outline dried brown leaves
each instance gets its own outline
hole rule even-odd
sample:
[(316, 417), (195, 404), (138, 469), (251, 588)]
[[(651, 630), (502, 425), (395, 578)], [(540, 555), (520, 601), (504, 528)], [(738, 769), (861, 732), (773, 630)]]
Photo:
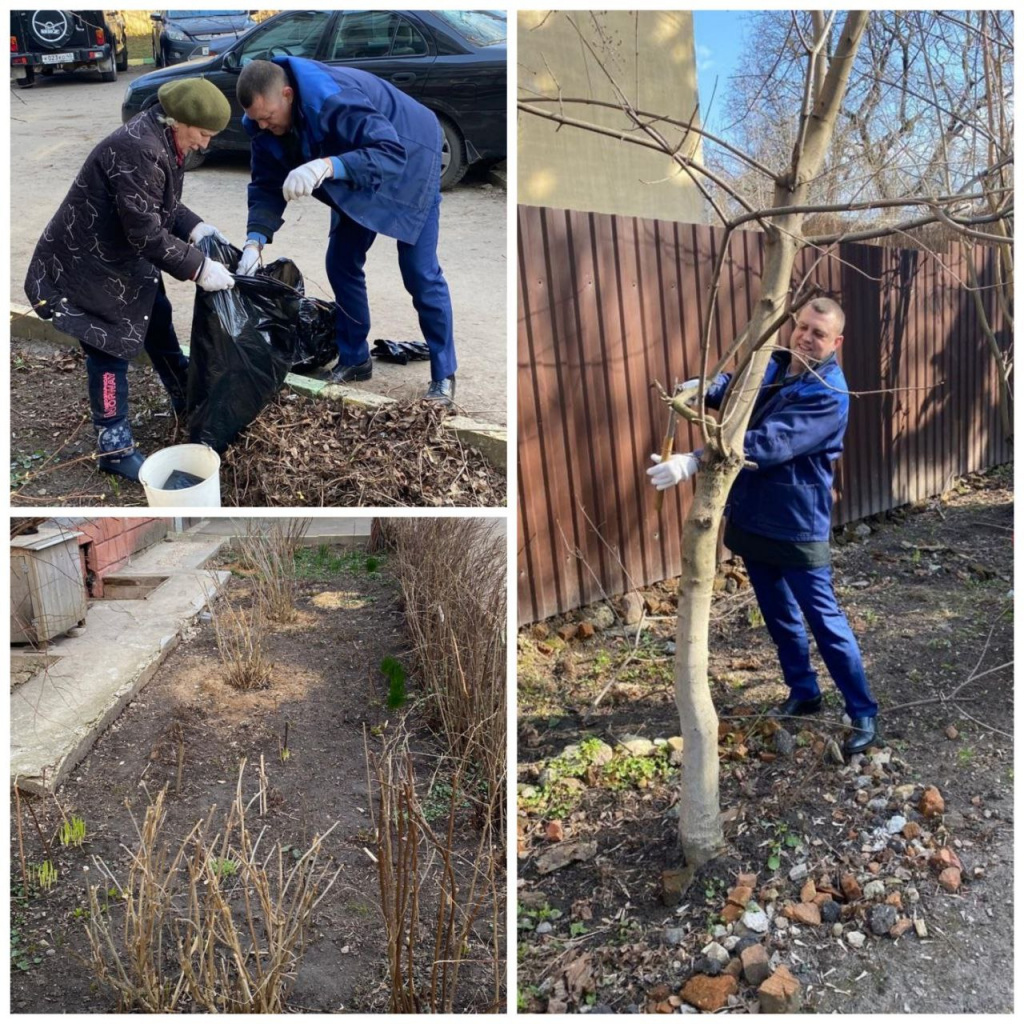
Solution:
[(268, 406), (223, 457), (222, 476), (226, 502), (241, 506), (502, 506), (506, 501), (505, 476), (480, 454), (443, 429), (447, 411), (422, 402), (398, 403), (374, 410), (334, 406), (324, 401), (289, 394)]

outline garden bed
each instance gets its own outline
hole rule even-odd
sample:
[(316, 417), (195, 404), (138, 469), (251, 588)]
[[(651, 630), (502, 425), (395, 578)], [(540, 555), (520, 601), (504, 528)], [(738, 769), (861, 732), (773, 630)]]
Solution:
[[(53, 800), (32, 801), (41, 836), (24, 806), (21, 825), (31, 882), (26, 894), (20, 867), (16, 829), (12, 827), (12, 1008), (17, 1012), (111, 1012), (116, 1008), (110, 991), (94, 982), (85, 925), (92, 914), (86, 886), (97, 885), (100, 914), (108, 915), (115, 934), (124, 911), (118, 887), (126, 885), (131, 851), (139, 846), (135, 828), (158, 793), (167, 786), (165, 838), (174, 847), (216, 804), (215, 823), (232, 805), (242, 761), (247, 762), (242, 786), (247, 799), (256, 793), (259, 766), (266, 766), (265, 814), (255, 802), (246, 818), (264, 856), (279, 846), (296, 861), (325, 832), (319, 861), (336, 880), (314, 912), (309, 942), (286, 1007), (293, 1012), (372, 1012), (387, 1009), (390, 988), (379, 904), (373, 810), (377, 794), (369, 781), (366, 755), (379, 753), (402, 715), (413, 739), (421, 803), (430, 819), (447, 822), (446, 767), (416, 705), (415, 677), (410, 680), (410, 705), (400, 712), (386, 707), (388, 686), (379, 668), (384, 657), (407, 658), (407, 643), (395, 585), (385, 569), (361, 553), (323, 547), (298, 551), (299, 594), (295, 621), (274, 626), (267, 640), (272, 673), (268, 688), (241, 692), (225, 685), (212, 622), (195, 626), (101, 739)], [(253, 590), (251, 575), (229, 552), (222, 566), (234, 570), (226, 595), (235, 607), (246, 608)], [(459, 807), (455, 819), (456, 848), (462, 856), (474, 848), (475, 830), (470, 809)], [(57, 837), (64, 815), (84, 821), (86, 836), (83, 846), (63, 846)], [(44, 836), (58, 877), (48, 888), (39, 885), (38, 867), (47, 857)], [(478, 995), (467, 985), (460, 1010), (474, 1009)], [(436, 902), (436, 892), (425, 888), (423, 914), (427, 918)]]

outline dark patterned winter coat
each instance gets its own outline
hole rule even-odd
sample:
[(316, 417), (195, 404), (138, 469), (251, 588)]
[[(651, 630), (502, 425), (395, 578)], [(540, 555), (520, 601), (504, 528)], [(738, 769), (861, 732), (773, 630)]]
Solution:
[(51, 319), (59, 330), (116, 357), (130, 359), (142, 349), (162, 270), (181, 281), (195, 277), (205, 257), (186, 240), (201, 218), (180, 203), (184, 171), (179, 165), (171, 129), (155, 119), (164, 111), (157, 105), (118, 128), (93, 150), (38, 243), (29, 266), (25, 286), (29, 300), (43, 319)]

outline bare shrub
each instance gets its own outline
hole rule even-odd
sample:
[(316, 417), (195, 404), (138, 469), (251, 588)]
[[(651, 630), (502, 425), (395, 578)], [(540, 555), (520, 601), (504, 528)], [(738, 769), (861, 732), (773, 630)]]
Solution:
[(269, 526), (258, 520), (247, 519), (245, 535), (238, 539), (242, 561), (256, 573), (258, 585), (262, 592), (268, 616), (274, 621), (287, 622), (294, 620), (296, 591), (295, 554), (309, 528), (311, 520), (299, 518), (275, 518)]
[[(416, 791), (416, 776), (405, 733), (399, 728), (372, 763), (379, 791), (376, 821), (378, 873), (390, 979), (390, 1011), (397, 1013), (446, 1013), (469, 1009), (498, 1013), (503, 1009), (505, 972), (502, 921), (505, 892), (501, 836), (493, 830), (498, 813), (487, 814), (475, 845), (465, 855), (457, 850), (456, 814), (467, 798), (465, 759), (456, 766), (444, 827), (435, 832), (424, 813)], [(459, 1005), (460, 995), (465, 998), (467, 974), (476, 1006)], [(487, 923), (481, 939), (476, 925), (486, 917)]]
[(247, 607), (231, 604), (228, 599), (218, 600), (211, 596), (208, 602), (218, 650), (224, 671), (226, 682), (235, 689), (242, 690), (262, 689), (269, 686), (273, 667), (266, 654), (265, 641), (269, 616), (263, 592), (258, 585), (254, 587), (251, 604)]
[(455, 759), (473, 766), (484, 785), (484, 795), (474, 797), (481, 809), (492, 806), (500, 817), (494, 826), (504, 835), (506, 768), (506, 691), (507, 609), (505, 536), (493, 521), (478, 519), (448, 518), (390, 520), (381, 538), (392, 550), (391, 567), (402, 589), (406, 627), (413, 644), (417, 670), (437, 722)]
[[(119, 1011), (172, 1012), (192, 1009), (218, 1013), (282, 1013), (311, 933), (313, 913), (338, 878), (322, 865), (322, 842), (334, 827), (315, 839), (298, 861), (277, 846), (261, 859), (256, 855), (259, 842), (249, 831), (245, 813), (261, 795), (263, 784), (247, 803), (242, 792), (245, 766), (242, 762), (234, 801), (221, 831), (214, 831), (214, 809), (176, 845), (167, 846), (164, 839), (166, 787), (148, 807), (141, 829), (136, 823), (139, 845), (132, 853), (126, 882), (122, 884), (105, 860), (93, 858), (105, 882), (89, 888), (90, 916), (86, 924), (91, 954), (91, 967), (98, 981), (114, 993)], [(104, 891), (120, 895), (109, 907), (100, 896)], [(123, 909), (123, 921), (119, 927), (115, 921)]]

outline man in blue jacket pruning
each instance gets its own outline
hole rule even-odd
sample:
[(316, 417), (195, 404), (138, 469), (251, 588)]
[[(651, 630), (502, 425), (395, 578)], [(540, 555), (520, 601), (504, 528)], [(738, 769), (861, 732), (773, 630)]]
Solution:
[[(744, 442), (745, 455), (758, 469), (741, 471), (732, 488), (726, 509), (727, 521), (724, 542), (731, 551), (742, 556), (768, 630), (777, 647), (783, 674), (791, 695), (774, 713), (781, 718), (818, 713), (823, 701), (810, 660), (805, 617), (828, 671), (843, 695), (852, 728), (843, 748), (846, 755), (861, 752), (877, 740), (877, 705), (871, 693), (856, 640), (836, 598), (831, 573), (829, 544), (834, 463), (840, 456), (848, 420), (849, 393), (835, 354), (843, 340), (845, 315), (836, 301), (819, 297), (800, 309), (789, 349), (773, 353), (752, 412)], [(700, 452), (674, 455), (664, 462), (654, 454), (655, 465), (647, 471), (653, 485), (661, 491), (691, 478), (698, 470)], [(722, 374), (707, 389), (706, 406), (719, 408), (732, 375)]]
[(261, 251), (281, 226), (286, 203), (311, 195), (333, 210), (326, 264), (336, 303), (336, 340), (340, 359), (329, 380), (334, 383), (365, 381), (373, 375), (368, 340), (370, 316), (364, 273), (365, 256), (379, 233), (397, 239), (399, 264), (404, 284), (412, 298), (430, 354), (431, 382), (424, 398), (447, 405), (454, 401), (456, 364), (451, 299), (437, 256), (442, 132), (434, 113), (380, 78), (360, 70), (329, 66), (298, 57), (279, 57), (271, 61), (255, 60), (247, 64), (238, 78), (237, 96), (246, 113), (242, 124), (251, 138), (251, 183), (248, 190), (248, 238), (236, 273), (249, 275), (259, 262)]

